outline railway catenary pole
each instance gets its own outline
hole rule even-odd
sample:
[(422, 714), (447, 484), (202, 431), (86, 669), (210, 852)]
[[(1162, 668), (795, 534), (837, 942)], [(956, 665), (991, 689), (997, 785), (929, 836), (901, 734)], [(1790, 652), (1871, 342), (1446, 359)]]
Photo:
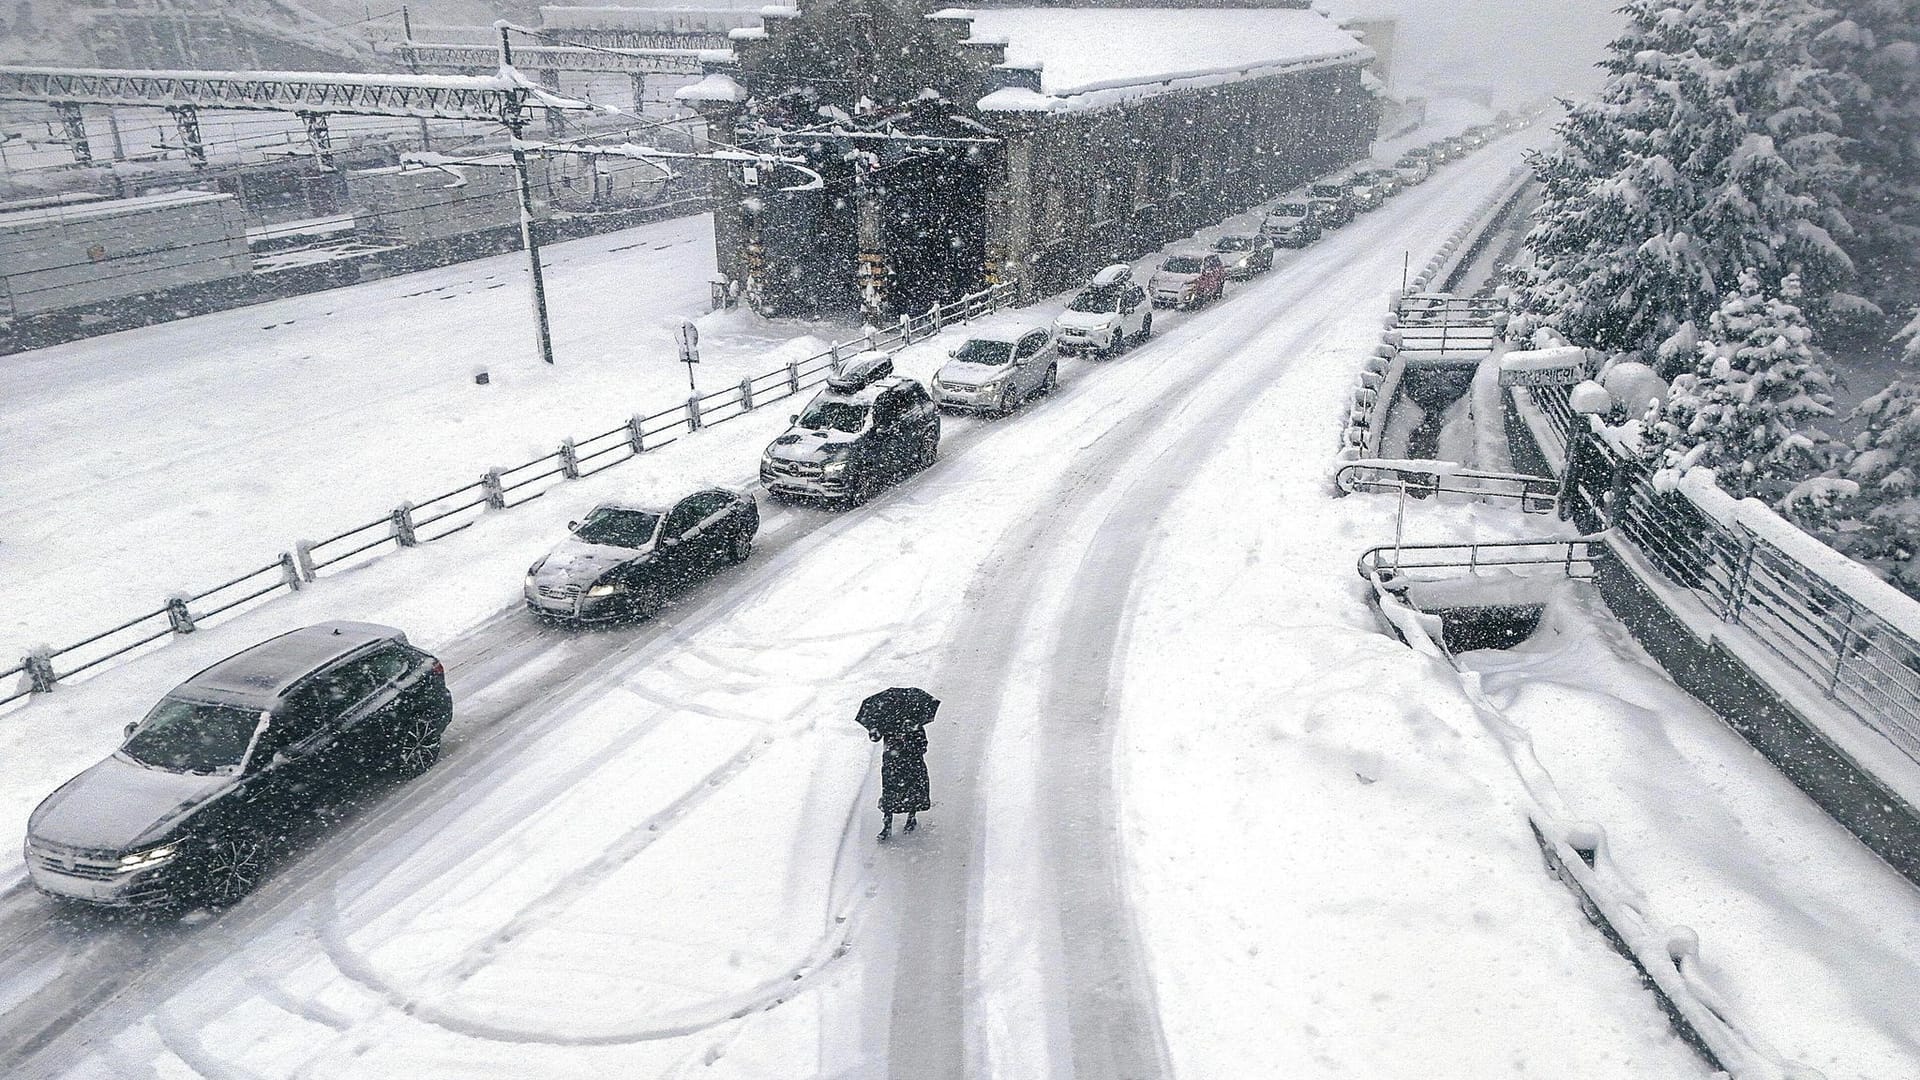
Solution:
[[(404, 41), (411, 45), (413, 40), (409, 7), (403, 4), (400, 10)], [(420, 147), (423, 152), (430, 149), (430, 136), (428, 119), (423, 116), (418, 119), (420, 139)], [(419, 67), (412, 50), (408, 48), (407, 55), (409, 71), (414, 74), (419, 74)]]
[[(512, 109), (503, 117), (511, 134), (511, 152), (518, 195), (520, 230), (524, 248), (528, 254), (538, 348), (543, 361), (550, 366), (554, 359), (541, 263), (534, 227), (534, 205), (528, 163), (522, 140), (525, 121), (522, 110)], [(508, 25), (503, 22), (496, 24), (499, 34), (500, 62), (503, 70), (513, 67)]]

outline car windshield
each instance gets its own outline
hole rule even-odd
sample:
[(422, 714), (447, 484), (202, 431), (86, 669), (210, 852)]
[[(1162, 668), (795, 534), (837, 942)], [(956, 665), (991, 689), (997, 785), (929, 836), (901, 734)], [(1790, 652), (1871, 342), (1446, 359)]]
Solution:
[(1162, 268), (1169, 273), (1184, 274), (1196, 274), (1201, 272), (1201, 263), (1198, 258), (1190, 257), (1172, 257), (1165, 260)]
[(1118, 290), (1110, 288), (1089, 288), (1075, 297), (1068, 307), (1071, 311), (1087, 313), (1109, 313), (1118, 309)]
[(1310, 189), (1311, 194), (1318, 197), (1335, 198), (1339, 197), (1343, 190), (1339, 185), (1329, 184), (1314, 184)]
[(1308, 206), (1303, 203), (1284, 203), (1276, 207), (1273, 213), (1278, 216), (1304, 217), (1308, 212)]
[(830, 400), (816, 400), (802, 414), (796, 422), (799, 427), (814, 430), (831, 430), (849, 433), (857, 433), (864, 430), (870, 410), (868, 405), (848, 401)]
[(651, 543), (660, 515), (645, 511), (602, 507), (595, 509), (575, 531), (577, 538), (589, 543), (631, 548), (641, 548)]
[(1010, 361), (1013, 345), (1007, 342), (972, 339), (964, 343), (954, 354), (955, 359), (962, 362), (985, 365), (1004, 365)]
[(173, 772), (207, 774), (235, 770), (242, 765), (261, 716), (260, 711), (167, 698), (158, 703), (122, 747), (123, 754), (144, 765)]
[(1225, 236), (1216, 241), (1214, 246), (1216, 251), (1227, 252), (1250, 251), (1253, 247), (1252, 238), (1243, 236)]

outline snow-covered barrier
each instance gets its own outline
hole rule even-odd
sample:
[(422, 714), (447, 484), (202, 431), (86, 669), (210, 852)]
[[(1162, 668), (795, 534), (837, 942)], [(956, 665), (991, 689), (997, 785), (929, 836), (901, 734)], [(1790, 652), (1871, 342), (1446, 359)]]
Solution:
[(1906, 877), (1920, 883), (1920, 604), (1789, 523), (1757, 500), (1735, 500), (1718, 487), (1710, 470), (1695, 469), (1681, 475), (1653, 469), (1596, 417), (1575, 412), (1568, 386), (1513, 386), (1510, 437), (1515, 452), (1562, 476), (1566, 512), (1591, 532), (1604, 529), (1612, 555), (1598, 581), (1608, 604), (1680, 686), (1705, 702), (1842, 824)]
[(174, 595), (159, 607), (63, 647), (37, 646), (15, 666), (0, 671), (0, 686), (13, 679), (15, 688), (0, 695), (0, 705), (53, 690), (59, 682), (166, 638), (193, 632), (199, 623), (279, 592), (300, 590), (327, 570), (440, 539), (478, 523), (491, 511), (505, 510), (537, 498), (554, 485), (592, 475), (692, 433), (796, 395), (824, 382), (840, 360), (863, 350), (893, 350), (1010, 305), (1017, 294), (1011, 284), (999, 284), (881, 328), (870, 328), (864, 336), (713, 393), (694, 395), (652, 413), (632, 415), (613, 428), (582, 439), (562, 438), (552, 452), (513, 466), (487, 469), (473, 482), (416, 502), (405, 502), (363, 524), (319, 540), (301, 540), (266, 565), (205, 590)]
[[(1711, 970), (1702, 963), (1700, 936), (1687, 926), (1660, 922), (1656, 913), (1657, 901), (1635, 885), (1609, 856), (1604, 826), (1574, 816), (1553, 778), (1535, 756), (1529, 738), (1480, 689), (1477, 674), (1461, 671), (1462, 686), (1483, 723), (1500, 741), (1529, 798), (1525, 816), (1550, 872), (1574, 893), (1586, 917), (1603, 933), (1611, 945), (1639, 971), (1679, 1034), (1714, 1070), (1735, 1080), (1822, 1080), (1820, 1071), (1785, 1059), (1714, 984)], [(1378, 573), (1372, 575), (1376, 606), (1403, 642), (1437, 662), (1453, 662), (1441, 642), (1439, 620), (1413, 608)], [(1565, 541), (1585, 546), (1589, 540)]]

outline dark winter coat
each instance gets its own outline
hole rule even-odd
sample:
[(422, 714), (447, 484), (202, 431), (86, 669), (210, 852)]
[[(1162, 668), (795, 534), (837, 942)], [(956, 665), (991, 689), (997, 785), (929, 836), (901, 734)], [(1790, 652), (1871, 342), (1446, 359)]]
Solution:
[(885, 735), (882, 765), (882, 790), (878, 807), (884, 814), (913, 813), (931, 809), (930, 779), (925, 760), (928, 743), (924, 729), (918, 726)]

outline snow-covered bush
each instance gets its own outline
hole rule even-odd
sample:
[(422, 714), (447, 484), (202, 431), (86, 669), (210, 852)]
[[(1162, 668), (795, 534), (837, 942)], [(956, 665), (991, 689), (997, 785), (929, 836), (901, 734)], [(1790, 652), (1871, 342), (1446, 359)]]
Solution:
[(1898, 380), (1860, 404), (1854, 415), (1865, 423), (1836, 479), (1855, 486), (1851, 498), (1820, 513), (1809, 513), (1805, 506), (1794, 506), (1793, 516), (1844, 553), (1879, 570), (1889, 580), (1909, 592), (1920, 596), (1920, 571), (1913, 559), (1920, 546), (1920, 383)]

